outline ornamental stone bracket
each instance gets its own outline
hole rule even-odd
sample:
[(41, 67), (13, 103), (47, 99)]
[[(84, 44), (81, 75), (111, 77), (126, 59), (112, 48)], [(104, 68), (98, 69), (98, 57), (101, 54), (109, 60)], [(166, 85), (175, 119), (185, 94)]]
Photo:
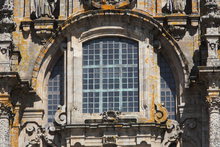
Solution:
[(33, 20), (26, 20), (21, 22), (20, 29), (24, 34), (29, 35), (29, 34), (37, 36), (40, 41), (40, 44), (42, 44), (46, 43), (47, 40), (55, 34), (55, 32), (57, 32), (60, 30), (57, 30), (59, 25), (60, 25), (64, 22), (63, 20), (59, 20), (47, 18), (42, 17), (42, 18), (37, 19)]
[(187, 31), (190, 31), (187, 29), (189, 25), (191, 29), (192, 32), (192, 30), (196, 31), (198, 27), (199, 23), (199, 19), (200, 19), (198, 15), (193, 15), (189, 16), (184, 14), (172, 14), (174, 15), (163, 16), (159, 16), (153, 17), (162, 25), (163, 25), (172, 36), (173, 37), (178, 41), (182, 39), (185, 35)]

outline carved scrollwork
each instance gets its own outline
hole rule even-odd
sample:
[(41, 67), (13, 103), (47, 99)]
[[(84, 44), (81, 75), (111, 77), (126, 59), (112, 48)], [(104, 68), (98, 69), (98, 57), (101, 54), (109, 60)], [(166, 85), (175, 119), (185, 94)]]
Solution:
[(26, 140), (25, 147), (33, 147), (35, 145), (40, 145), (42, 141), (43, 142), (46, 143), (46, 144), (56, 146), (56, 145), (54, 141), (55, 139), (54, 140), (55, 135), (54, 137), (55, 128), (54, 126), (50, 126), (42, 127), (35, 122), (28, 122), (25, 127), (25, 130), (27, 134), (27, 138)]
[(155, 107), (156, 107), (155, 112), (156, 110), (155, 114), (155, 118), (154, 118), (157, 123), (162, 123), (167, 121), (168, 116), (168, 112), (166, 108), (161, 105), (163, 104), (156, 104)]
[(101, 113), (100, 115), (102, 115), (102, 118), (104, 122), (117, 122), (119, 119), (119, 115), (122, 113), (118, 111), (109, 110), (109, 111)]
[(67, 119), (65, 108), (67, 107), (63, 106), (58, 106), (58, 108), (55, 114), (54, 120), (55, 118), (55, 123), (62, 126), (66, 125), (66, 121), (67, 123), (66, 119)]
[(175, 120), (168, 120), (166, 123), (167, 129), (165, 133), (164, 138), (162, 142), (162, 147), (168, 147), (172, 144), (178, 144), (178, 141), (180, 137), (180, 135), (183, 131), (180, 128), (179, 123)]

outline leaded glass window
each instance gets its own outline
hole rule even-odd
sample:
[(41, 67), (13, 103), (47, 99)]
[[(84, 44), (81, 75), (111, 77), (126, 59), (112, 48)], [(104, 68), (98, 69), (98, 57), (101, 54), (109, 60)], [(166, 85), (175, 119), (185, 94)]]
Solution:
[(160, 73), (160, 80), (161, 98), (161, 102), (164, 103), (164, 104), (167, 109), (169, 113), (169, 118), (171, 119), (175, 119), (176, 111), (176, 102), (175, 98), (176, 96), (176, 92), (175, 81), (171, 70), (169, 65), (163, 57), (161, 54), (158, 61), (159, 61)]
[(64, 59), (62, 56), (57, 62), (53, 68), (53, 69), (50, 76), (48, 84), (48, 122), (52, 123), (54, 119), (54, 115), (57, 110), (58, 105), (63, 105), (64, 93)]
[(126, 112), (135, 112), (139, 111), (139, 94), (138, 90), (139, 84), (139, 77), (138, 70), (139, 72), (138, 63), (138, 46), (137, 42), (128, 39), (115, 37), (107, 37), (88, 41), (83, 44), (83, 113), (98, 113), (106, 111), (111, 110)]

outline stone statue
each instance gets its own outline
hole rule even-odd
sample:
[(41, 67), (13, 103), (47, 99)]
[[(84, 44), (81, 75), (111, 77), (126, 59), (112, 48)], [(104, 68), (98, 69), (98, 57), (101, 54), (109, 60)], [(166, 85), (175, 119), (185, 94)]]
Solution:
[(36, 19), (41, 17), (45, 17), (54, 18), (53, 12), (55, 11), (57, 4), (58, 0), (31, 0), (31, 17)]
[(169, 147), (173, 144), (177, 145), (179, 142), (180, 134), (184, 133), (183, 132), (180, 128), (179, 123), (175, 120), (168, 120), (166, 123), (167, 129), (165, 133), (164, 138), (162, 142), (162, 147)]
[(184, 13), (185, 6), (186, 4), (185, 5), (185, 0), (167, 0), (167, 9), (172, 13)]

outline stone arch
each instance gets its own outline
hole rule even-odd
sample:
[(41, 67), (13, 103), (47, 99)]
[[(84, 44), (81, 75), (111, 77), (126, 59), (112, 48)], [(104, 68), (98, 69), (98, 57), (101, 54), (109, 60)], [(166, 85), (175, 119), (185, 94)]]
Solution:
[[(180, 48), (176, 42), (168, 32), (152, 17), (145, 12), (137, 10), (94, 10), (92, 11), (80, 12), (70, 17), (57, 29), (56, 34), (53, 35), (41, 49), (37, 59), (36, 59), (32, 75), (32, 86), (35, 90), (38, 85), (38, 79), (40, 72), (42, 75), (41, 69), (45, 61), (47, 60), (50, 50), (55, 50), (51, 52), (56, 52), (57, 49), (63, 38), (67, 38), (70, 37), (70, 34), (74, 36), (79, 38), (79, 41), (85, 41), (95, 37), (91, 35), (96, 33), (96, 37), (105, 36), (114, 36), (114, 31), (124, 37), (130, 36), (128, 37), (135, 40), (143, 40), (146, 38), (142, 38), (142, 35), (134, 29), (140, 29), (144, 35), (146, 29), (150, 30), (152, 35), (152, 40), (156, 40), (156, 42), (151, 42), (154, 46), (159, 41), (161, 44), (161, 46), (167, 46), (161, 49), (170, 61), (174, 61), (173, 71), (176, 72), (178, 78), (177, 81), (183, 87), (187, 86), (188, 81), (189, 71), (188, 66), (188, 62)], [(106, 20), (106, 16), (113, 20), (115, 24), (111, 23), (107, 25), (111, 20)], [(124, 25), (128, 24), (128, 28), (121, 26), (117, 24), (119, 22)], [(82, 27), (79, 26), (86, 22), (88, 26)], [(99, 19), (103, 20), (102, 23), (98, 23), (95, 21)], [(99, 25), (103, 26), (98, 29), (94, 28)]]

